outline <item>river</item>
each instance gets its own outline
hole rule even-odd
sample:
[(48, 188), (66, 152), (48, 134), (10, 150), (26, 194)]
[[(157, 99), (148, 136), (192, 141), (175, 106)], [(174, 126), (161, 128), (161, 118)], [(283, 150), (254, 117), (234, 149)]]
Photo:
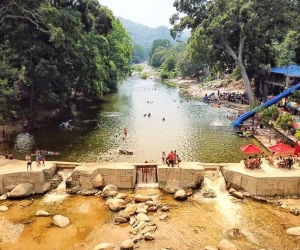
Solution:
[[(21, 133), (12, 138), (8, 148), (14, 152), (17, 158), (23, 159), (26, 153), (35, 152), (36, 148), (61, 152), (59, 156), (52, 159), (59, 160), (88, 162), (111, 161), (139, 162), (150, 161), (156, 162), (161, 160), (162, 151), (169, 152), (175, 149), (183, 161), (218, 162), (238, 162), (245, 156), (240, 152), (239, 147), (248, 143), (258, 143), (251, 139), (242, 139), (236, 136), (230, 120), (226, 117), (233, 112), (225, 107), (217, 108), (199, 101), (186, 99), (177, 86), (172, 86), (150, 79), (144, 80), (134, 77), (130, 77), (120, 82), (117, 91), (103, 97), (101, 103), (95, 104), (82, 105), (75, 109), (72, 117), (66, 117), (65, 120), (72, 118), (71, 124), (75, 126), (74, 130), (68, 131), (59, 129), (59, 123), (28, 133)], [(134, 152), (131, 156), (119, 154), (119, 148)], [(127, 128), (128, 135), (124, 137), (123, 128)], [(94, 120), (87, 125), (83, 120)], [(147, 117), (150, 112), (151, 116)]]
[[(9, 146), (20, 159), (27, 152), (34, 152), (36, 147), (61, 152), (57, 159), (75, 161), (125, 161), (129, 162), (149, 160), (160, 161), (161, 151), (177, 150), (184, 161), (229, 162), (239, 161), (244, 157), (239, 150), (240, 146), (251, 142), (257, 143), (251, 139), (242, 139), (236, 136), (226, 116), (231, 113), (226, 107), (216, 108), (195, 100), (188, 100), (180, 93), (178, 88), (166, 85), (153, 80), (141, 80), (137, 78), (128, 78), (119, 84), (118, 91), (104, 97), (100, 105), (88, 105), (74, 111), (73, 125), (77, 128), (71, 131), (59, 130), (59, 124), (30, 133), (23, 133), (16, 136)], [(232, 200), (217, 179), (213, 179), (212, 175), (206, 183), (216, 190), (217, 198), (209, 199), (203, 198), (197, 193), (184, 202), (175, 201), (171, 195), (164, 194), (159, 190), (137, 190), (136, 193), (154, 195), (160, 204), (167, 205), (170, 209), (169, 215), (166, 221), (158, 220), (160, 213), (149, 213), (150, 219), (158, 225), (153, 242), (140, 241), (137, 245), (139, 250), (158, 250), (168, 247), (175, 250), (196, 250), (203, 249), (205, 245), (217, 246), (222, 239), (226, 238), (244, 250), (257, 250), (263, 248), (275, 250), (299, 250), (299, 239), (285, 234), (286, 228), (300, 225), (300, 217), (295, 216), (278, 207), (249, 200), (240, 201)], [(127, 223), (115, 225), (113, 221), (115, 214), (106, 207), (104, 199), (93, 196), (67, 196), (55, 203), (49, 203), (49, 194), (41, 197), (35, 196), (32, 205), (24, 207), (25, 200), (13, 200), (1, 201), (0, 205), (9, 206), (9, 211), (0, 214), (0, 249), (52, 249), (89, 250), (103, 242), (113, 242), (117, 246), (124, 240), (129, 238), (131, 226)], [(58, 228), (51, 223), (51, 217), (39, 218), (35, 217), (36, 210), (44, 209), (53, 215), (61, 214), (70, 218), (71, 224), (65, 228)], [(243, 236), (237, 239), (231, 239), (229, 232), (234, 228), (238, 228)], [(134, 154), (129, 156), (117, 154), (119, 149), (132, 150)], [(87, 125), (81, 121), (88, 119), (96, 120), (95, 124)], [(123, 128), (128, 128), (128, 135), (123, 139)], [(123, 191), (130, 195), (134, 195), (134, 191)], [(143, 115), (151, 113), (150, 117)]]

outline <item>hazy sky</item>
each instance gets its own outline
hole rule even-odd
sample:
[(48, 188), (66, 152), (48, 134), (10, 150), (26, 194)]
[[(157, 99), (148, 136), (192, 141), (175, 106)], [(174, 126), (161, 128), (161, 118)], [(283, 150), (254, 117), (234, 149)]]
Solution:
[(173, 5), (174, 0), (99, 0), (100, 3), (106, 6), (112, 10), (115, 16), (122, 17), (128, 19), (137, 23), (140, 23), (153, 28), (160, 26), (164, 26), (171, 27), (169, 23), (169, 19), (176, 11)]

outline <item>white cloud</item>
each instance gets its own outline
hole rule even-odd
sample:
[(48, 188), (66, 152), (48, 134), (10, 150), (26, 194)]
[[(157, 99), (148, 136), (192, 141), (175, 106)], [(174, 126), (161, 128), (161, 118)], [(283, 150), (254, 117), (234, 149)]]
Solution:
[(153, 28), (160, 26), (164, 26), (171, 27), (169, 19), (173, 13), (177, 12), (173, 5), (174, 0), (98, 0), (101, 4), (106, 6), (112, 10), (115, 16), (122, 17), (128, 19), (137, 23), (140, 23)]

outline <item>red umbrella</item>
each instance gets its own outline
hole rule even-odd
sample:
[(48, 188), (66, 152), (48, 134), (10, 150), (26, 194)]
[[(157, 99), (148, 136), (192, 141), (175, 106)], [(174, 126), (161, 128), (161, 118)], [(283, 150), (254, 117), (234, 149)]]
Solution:
[(287, 144), (282, 143), (278, 143), (278, 144), (270, 146), (269, 149), (273, 152), (283, 153), (290, 152), (294, 150), (294, 148)]
[(261, 152), (261, 150), (257, 147), (252, 144), (250, 144), (240, 147), (240, 149), (243, 153), (248, 154), (262, 153)]

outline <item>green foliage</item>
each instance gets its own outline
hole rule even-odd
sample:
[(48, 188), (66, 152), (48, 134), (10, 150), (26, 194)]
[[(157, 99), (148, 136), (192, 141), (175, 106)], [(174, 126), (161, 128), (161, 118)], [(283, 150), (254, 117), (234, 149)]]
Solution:
[(278, 116), (279, 118), (279, 113), (278, 109), (276, 105), (273, 105), (268, 108), (266, 108), (262, 110), (262, 114), (261, 123), (266, 126), (268, 126), (270, 121), (273, 120), (277, 120)]
[(132, 65), (131, 68), (132, 71), (136, 71), (141, 72), (143, 71), (143, 67), (140, 65)]
[(147, 79), (148, 77), (148, 76), (147, 72), (143, 72), (142, 74), (141, 72), (140, 78), (143, 79)]
[(237, 67), (235, 68), (234, 69), (231, 75), (231, 76), (234, 80), (238, 80), (241, 79), (241, 73), (239, 68)]
[(146, 49), (143, 47), (139, 45), (137, 45), (135, 44), (133, 48), (132, 57), (132, 63), (139, 63), (143, 62), (148, 58), (146, 53)]
[(276, 121), (276, 126), (280, 127), (281, 129), (285, 131), (291, 126), (293, 121), (293, 117), (289, 114), (282, 114), (284, 115), (279, 115), (279, 116)]
[(294, 137), (298, 140), (300, 140), (300, 130), (298, 130), (294, 135)]
[[(0, 112), (3, 119), (7, 120), (15, 118), (18, 111), (28, 109), (32, 116), (40, 104), (50, 108), (54, 108), (71, 104), (75, 96), (79, 93), (87, 95), (99, 96), (115, 88), (118, 78), (130, 73), (131, 52), (132, 52), (131, 38), (119, 21), (115, 18), (110, 10), (102, 6), (95, 0), (67, 1), (55, 1), (51, 2), (43, 0), (39, 1), (12, 1), (5, 0), (0, 11), (0, 35), (0, 103)], [(1, 12), (6, 9), (7, 13)]]
[(170, 78), (168, 77), (170, 76), (168, 71), (164, 71), (164, 70), (160, 72), (160, 78), (163, 80)]

